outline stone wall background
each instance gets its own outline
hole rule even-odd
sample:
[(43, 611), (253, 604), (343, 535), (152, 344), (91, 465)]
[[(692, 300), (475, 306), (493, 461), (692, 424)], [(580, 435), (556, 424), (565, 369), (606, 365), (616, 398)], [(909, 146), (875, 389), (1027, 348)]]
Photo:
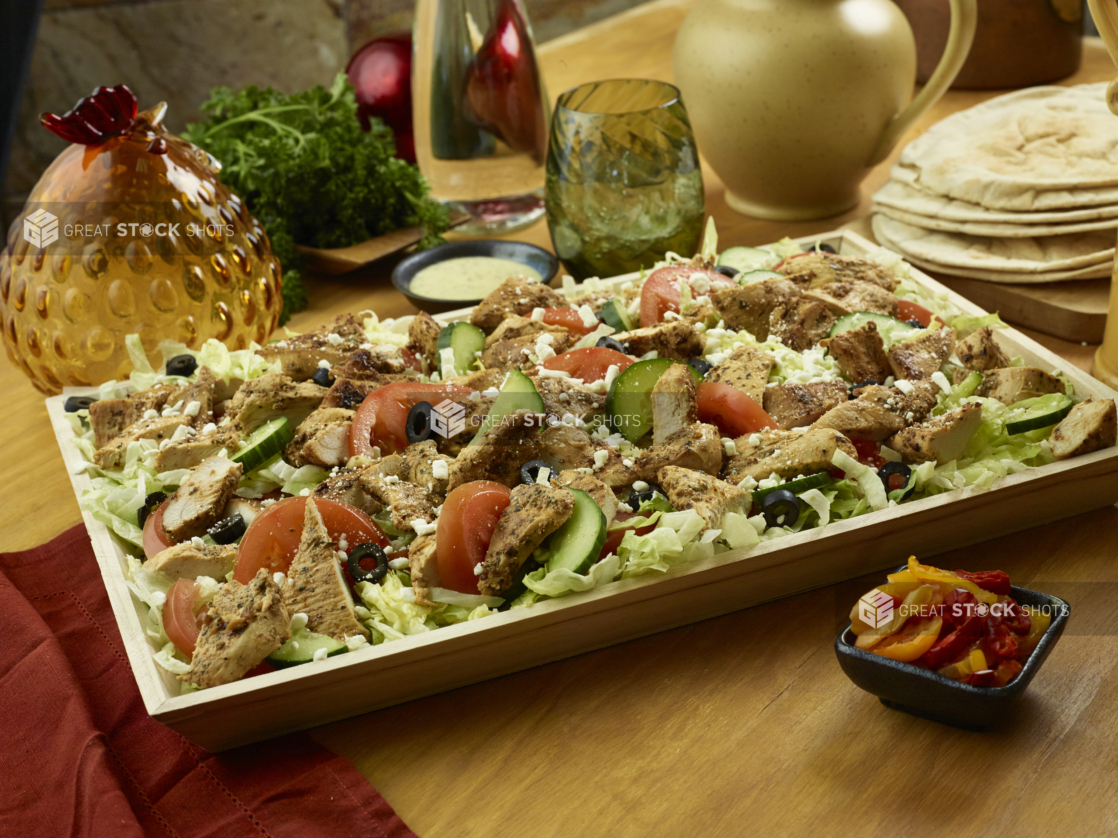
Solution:
[[(199, 107), (213, 86), (269, 85), (290, 92), (329, 82), (361, 45), (382, 33), (411, 27), (414, 0), (46, 0), (3, 192), (7, 201), (23, 199), (65, 144), (40, 126), (37, 115), (46, 111), (63, 113), (97, 86), (127, 83), (137, 94), (142, 109), (164, 100), (170, 105), (166, 123), (173, 132), (199, 117)], [(525, 0), (538, 43), (640, 4), (646, 0)]]

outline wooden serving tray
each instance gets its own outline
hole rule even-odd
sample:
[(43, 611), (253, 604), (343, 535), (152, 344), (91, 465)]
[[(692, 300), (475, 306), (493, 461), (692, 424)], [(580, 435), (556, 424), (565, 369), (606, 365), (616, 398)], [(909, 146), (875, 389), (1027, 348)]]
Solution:
[[(132, 597), (123, 577), (124, 552), (106, 527), (82, 513), (146, 708), (153, 717), (210, 750), (218, 751), (437, 693), (899, 565), (912, 553), (924, 560), (933, 555), (1106, 506), (1118, 502), (1118, 447), (1008, 476), (989, 490), (964, 488), (761, 544), (748, 551), (730, 551), (659, 574), (613, 582), (600, 588), (316, 662), (179, 697), (174, 678), (156, 665), (140, 624), (144, 606)], [(998, 334), (1003, 346), (1032, 365), (1061, 370), (1073, 381), (1079, 397), (1116, 398), (1118, 394), (1011, 328)], [(47, 399), (48, 411), (77, 494), (92, 486), (87, 475), (73, 473), (82, 464), (63, 410), (64, 395)], [(844, 254), (861, 255), (875, 248), (871, 242), (849, 231), (803, 241), (806, 245), (823, 240)], [(952, 291), (947, 294), (964, 313), (983, 314), (982, 310)], [(936, 291), (947, 290), (914, 269), (916, 280)], [(468, 313), (466, 309), (439, 315), (445, 322)], [(610, 281), (620, 283), (637, 277), (633, 274)]]

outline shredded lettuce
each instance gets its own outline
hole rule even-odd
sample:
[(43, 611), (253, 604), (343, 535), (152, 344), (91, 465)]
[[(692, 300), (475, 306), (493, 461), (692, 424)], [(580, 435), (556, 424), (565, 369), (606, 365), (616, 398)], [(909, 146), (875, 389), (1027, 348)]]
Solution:
[[(360, 583), (357, 588), (362, 603), (358, 606), (358, 615), (371, 632), (373, 645), (400, 639), (407, 636), (425, 633), (440, 627), (486, 617), (497, 612), (485, 604), (468, 605), (437, 603), (433, 606), (425, 606), (414, 602), (414, 590), (403, 581), (410, 578), (405, 572), (389, 572), (380, 584)], [(493, 598), (474, 597), (470, 600), (488, 600)]]
[(615, 579), (620, 567), (620, 558), (611, 552), (603, 559), (593, 564), (587, 574), (578, 574), (562, 567), (548, 571), (546, 566), (524, 576), (524, 584), (531, 591), (540, 596), (559, 597), (572, 593), (590, 590)]
[(878, 475), (876, 470), (859, 462), (838, 448), (832, 458), (833, 465), (845, 472), (847, 478), (857, 485), (870, 508), (875, 511), (888, 508), (888, 499), (881, 479)]

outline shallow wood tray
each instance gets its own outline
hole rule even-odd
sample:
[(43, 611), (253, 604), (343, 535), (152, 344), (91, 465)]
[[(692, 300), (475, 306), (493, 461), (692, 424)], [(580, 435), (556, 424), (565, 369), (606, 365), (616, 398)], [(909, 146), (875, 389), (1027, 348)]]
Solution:
[[(351, 653), (184, 696), (177, 695), (177, 683), (155, 663), (141, 627), (142, 604), (132, 598), (123, 578), (124, 552), (106, 527), (82, 513), (146, 708), (152, 716), (213, 752), (325, 723), (542, 664), (894, 566), (915, 553), (920, 559), (1118, 502), (1118, 449), (1113, 448), (1007, 477), (990, 490), (961, 489), (762, 544), (749, 551), (731, 551), (659, 574), (615, 582), (597, 589)], [(1079, 397), (1115, 398), (1118, 394), (1011, 328), (999, 333), (1000, 341), (1030, 364), (1063, 371), (1074, 383)], [(73, 472), (82, 463), (63, 412), (64, 395), (47, 399), (48, 411), (77, 494), (92, 486), (87, 475)], [(875, 247), (871, 242), (849, 231), (806, 240), (831, 243), (842, 254), (861, 255)], [(983, 310), (950, 291), (951, 300), (963, 311), (980, 315)], [(934, 290), (947, 290), (915, 270), (918, 281)], [(464, 310), (439, 315), (446, 322), (468, 312)], [(612, 280), (620, 284), (636, 274)]]

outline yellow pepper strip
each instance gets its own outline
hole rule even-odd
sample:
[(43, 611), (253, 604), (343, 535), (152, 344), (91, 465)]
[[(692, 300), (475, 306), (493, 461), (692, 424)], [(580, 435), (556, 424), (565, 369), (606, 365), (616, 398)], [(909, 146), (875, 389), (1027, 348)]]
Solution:
[(883, 639), (872, 648), (872, 652), (900, 662), (912, 662), (924, 655), (938, 640), (943, 621), (940, 616), (920, 620), (914, 624), (907, 624), (897, 633)]
[(952, 572), (929, 566), (923, 565), (916, 561), (915, 557), (910, 557), (908, 561), (909, 571), (917, 580), (923, 582), (944, 584), (957, 588), (965, 589), (974, 595), (978, 601), (988, 604), (993, 604), (999, 599), (997, 595), (981, 588), (972, 582), (963, 578)]
[(908, 594), (905, 598), (902, 605), (894, 609), (892, 618), (886, 623), (876, 628), (870, 628), (858, 635), (856, 643), (857, 648), (869, 650), (886, 637), (897, 632), (909, 617), (916, 614), (919, 606), (931, 604), (934, 592), (934, 588), (930, 585), (923, 585)]

